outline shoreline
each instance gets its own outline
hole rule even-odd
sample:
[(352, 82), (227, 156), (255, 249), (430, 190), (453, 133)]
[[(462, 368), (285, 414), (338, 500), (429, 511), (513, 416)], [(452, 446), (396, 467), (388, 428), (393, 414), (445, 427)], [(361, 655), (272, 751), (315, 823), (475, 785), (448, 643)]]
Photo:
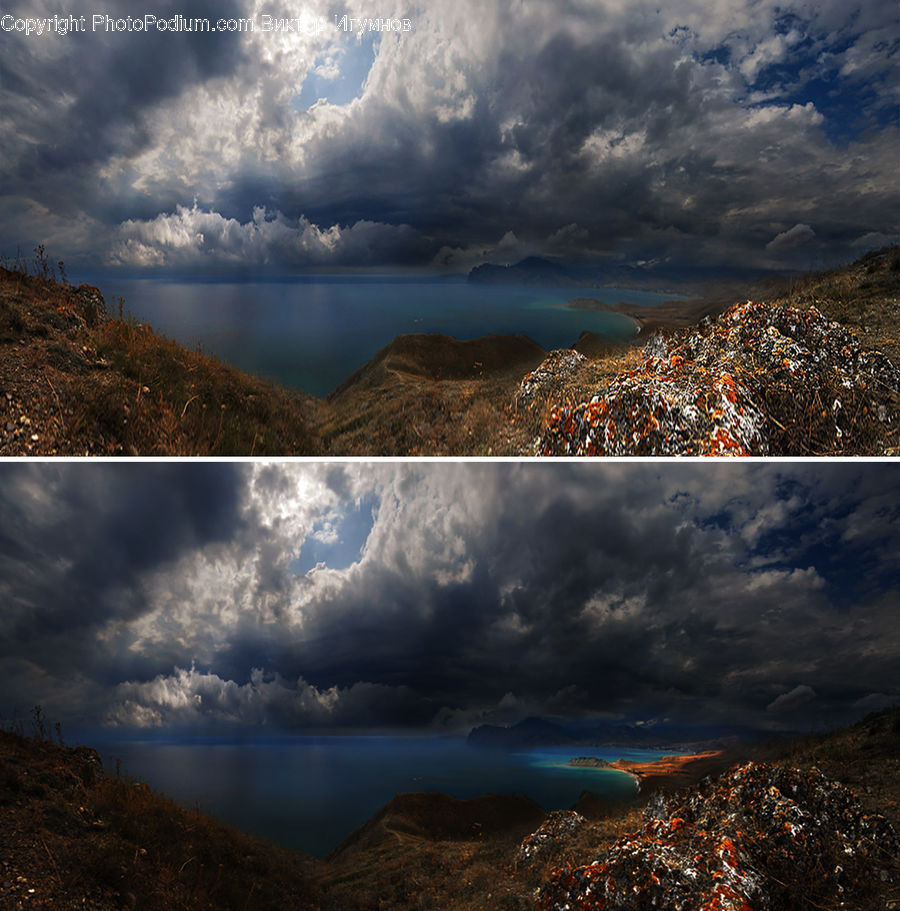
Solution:
[(700, 753), (664, 756), (660, 759), (647, 762), (640, 762), (620, 759), (613, 763), (612, 767), (631, 775), (636, 779), (638, 791), (645, 793), (655, 789), (676, 790), (696, 782), (714, 772), (722, 771), (731, 764), (731, 757), (723, 750), (708, 750)]
[[(709, 750), (698, 753), (667, 755), (655, 760), (641, 761), (622, 759), (596, 766), (596, 771), (614, 771), (629, 775), (635, 781), (637, 792), (642, 793), (655, 789), (675, 790), (693, 783), (714, 772), (722, 771), (731, 764), (732, 759), (725, 750)], [(590, 764), (583, 764), (572, 759), (559, 765), (569, 768), (591, 768)]]
[(613, 304), (595, 298), (574, 298), (565, 305), (570, 309), (613, 313), (626, 317), (636, 325), (638, 338), (645, 337), (657, 329), (673, 329), (688, 328), (695, 325), (708, 316), (718, 316), (740, 299), (733, 295), (717, 297), (703, 297), (680, 300), (668, 300), (656, 306), (643, 306), (621, 302)]

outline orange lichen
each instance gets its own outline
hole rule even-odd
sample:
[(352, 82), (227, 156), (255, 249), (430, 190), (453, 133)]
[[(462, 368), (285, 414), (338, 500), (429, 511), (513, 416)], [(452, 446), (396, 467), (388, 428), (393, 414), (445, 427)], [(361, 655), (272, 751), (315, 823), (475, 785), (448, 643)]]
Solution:
[[(802, 772), (751, 763), (733, 770), (726, 778), (707, 783), (674, 806), (659, 794), (645, 809), (643, 833), (621, 837), (600, 862), (579, 868), (566, 867), (554, 874), (541, 892), (539, 907), (544, 911), (587, 911), (600, 908), (618, 911), (649, 911), (663, 908), (714, 911), (757, 911), (798, 906), (806, 892), (791, 893), (791, 882), (832, 886), (837, 894), (853, 879), (847, 868), (851, 861), (871, 863), (864, 853), (877, 844), (883, 858), (900, 852), (897, 836), (883, 818), (863, 816), (851, 792), (814, 771)], [(849, 860), (823, 868), (820, 860), (829, 853)], [(799, 839), (791, 825), (804, 827)]]
[[(729, 455), (806, 454), (814, 434), (818, 445), (834, 452), (847, 447), (855, 416), (815, 409), (825, 388), (855, 389), (861, 394), (875, 379), (882, 389), (900, 391), (900, 374), (883, 355), (861, 351), (856, 339), (837, 324), (827, 322), (817, 310), (802, 311), (747, 302), (732, 309), (716, 320), (666, 338), (655, 336), (647, 343), (641, 367), (621, 374), (591, 401), (553, 410), (536, 451), (545, 455), (661, 455), (674, 454)], [(880, 432), (879, 424), (890, 425), (898, 415), (883, 405), (876, 422), (869, 416), (869, 432)], [(784, 448), (802, 432), (806, 428), (807, 441), (802, 451), (788, 451)], [(868, 416), (868, 402), (858, 401), (858, 412)]]

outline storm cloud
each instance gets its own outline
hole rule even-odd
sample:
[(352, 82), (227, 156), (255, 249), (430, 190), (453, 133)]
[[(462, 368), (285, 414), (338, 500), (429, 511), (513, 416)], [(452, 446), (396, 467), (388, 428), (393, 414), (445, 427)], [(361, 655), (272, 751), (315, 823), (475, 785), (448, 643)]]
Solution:
[(891, 465), (555, 465), (290, 463), (264, 464), (2, 466), (0, 693), (5, 718), (40, 702), (51, 714), (85, 725), (150, 728), (309, 729), (403, 727), (459, 730), (484, 720), (511, 721), (533, 714), (567, 718), (685, 719), (773, 726), (844, 720), (900, 697), (896, 686), (900, 527), (897, 469)]
[[(254, 20), (256, 31), (93, 33), (87, 3), (73, 0), (70, 14), (88, 16), (86, 33), (29, 35), (13, 30), (0, 31), (0, 154), (2, 251), (39, 242), (74, 264), (144, 269), (226, 269), (238, 262), (278, 269), (307, 269), (381, 265), (463, 269), (481, 260), (507, 261), (512, 236), (518, 252), (538, 252), (578, 261), (785, 266), (852, 256), (875, 239), (897, 240), (897, 50), (900, 42), (895, 11), (880, 3), (675, 0), (671, 3), (432, 0), (408, 11), (369, 2), (354, 5), (354, 17), (409, 16), (411, 32), (346, 32), (335, 27), (343, 11), (327, 0), (306, 0), (301, 13), (323, 24), (321, 30), (262, 31), (263, 15), (297, 17), (295, 4), (244, 1), (162, 4), (156, 15)], [(47, 15), (41, 3), (18, 3), (9, 19)], [(133, 7), (110, 2), (110, 16), (134, 14)]]

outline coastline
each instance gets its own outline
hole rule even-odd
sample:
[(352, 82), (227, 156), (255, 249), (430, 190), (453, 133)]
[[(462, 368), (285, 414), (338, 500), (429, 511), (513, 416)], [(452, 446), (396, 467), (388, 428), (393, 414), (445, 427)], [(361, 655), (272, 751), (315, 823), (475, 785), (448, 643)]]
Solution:
[[(699, 753), (672, 755), (644, 762), (622, 759), (596, 766), (598, 771), (616, 771), (630, 776), (634, 781), (638, 792), (646, 792), (659, 789), (666, 790), (676, 790), (696, 782), (710, 774), (722, 771), (730, 765), (733, 758), (724, 750), (708, 750)], [(572, 759), (562, 765), (568, 767), (591, 767)]]
[(621, 302), (610, 304), (600, 299), (588, 298), (576, 298), (569, 301), (566, 306), (571, 309), (614, 313), (626, 317), (636, 325), (638, 337), (644, 337), (657, 329), (671, 329), (688, 328), (695, 325), (708, 316), (717, 316), (737, 302), (738, 298), (734, 294), (729, 296), (701, 297), (682, 300), (668, 300), (656, 306), (642, 306)]
[(647, 762), (638, 762), (620, 759), (611, 765), (615, 768), (632, 775), (637, 781), (638, 790), (644, 793), (658, 789), (667, 790), (676, 790), (694, 783), (710, 774), (722, 771), (731, 764), (732, 758), (723, 750), (709, 750), (700, 753), (664, 756), (660, 759)]

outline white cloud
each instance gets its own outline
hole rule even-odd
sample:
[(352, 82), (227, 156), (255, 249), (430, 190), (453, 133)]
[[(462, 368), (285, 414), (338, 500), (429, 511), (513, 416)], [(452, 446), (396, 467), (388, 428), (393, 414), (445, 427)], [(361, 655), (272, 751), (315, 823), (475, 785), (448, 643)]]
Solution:
[(323, 229), (303, 216), (293, 221), (280, 212), (271, 213), (261, 207), (254, 208), (252, 219), (245, 224), (216, 212), (200, 210), (195, 202), (191, 208), (177, 206), (175, 213), (162, 213), (150, 220), (127, 220), (118, 227), (116, 240), (108, 256), (109, 264), (143, 267), (210, 263), (255, 264), (275, 263), (323, 266), (344, 263), (379, 263), (385, 257), (404, 249), (415, 248), (421, 241), (420, 235), (407, 225), (396, 226), (361, 220), (346, 226), (335, 224)]
[(777, 235), (770, 242), (766, 244), (766, 250), (772, 252), (786, 250), (803, 244), (815, 237), (815, 232), (809, 225), (797, 223), (791, 228)]
[(176, 667), (171, 675), (160, 675), (147, 682), (126, 681), (117, 686), (106, 714), (106, 723), (114, 726), (149, 727), (192, 725), (214, 723), (249, 725), (303, 726), (338, 725), (345, 723), (365, 724), (367, 707), (380, 701), (406, 698), (404, 690), (360, 682), (346, 688), (335, 686), (319, 689), (300, 678), (291, 682), (277, 674), (254, 668), (247, 683), (240, 684), (211, 673), (202, 673), (192, 666), (188, 669)]

